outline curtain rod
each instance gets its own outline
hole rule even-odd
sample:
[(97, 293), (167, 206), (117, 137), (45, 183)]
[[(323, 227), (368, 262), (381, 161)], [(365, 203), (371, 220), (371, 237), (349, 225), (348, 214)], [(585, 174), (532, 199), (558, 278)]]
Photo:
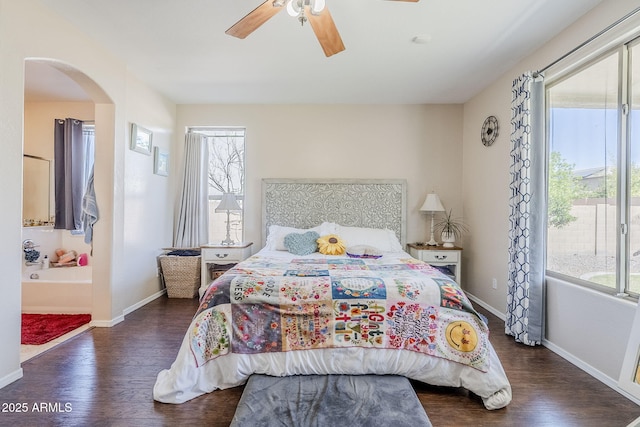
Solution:
[(533, 77), (537, 77), (542, 73), (566, 58), (598, 38), (618, 25), (622, 23), (636, 14), (640, 11), (640, 6), (629, 13), (622, 17), (582, 43), (559, 58), (549, 64), (543, 68), (533, 73)]

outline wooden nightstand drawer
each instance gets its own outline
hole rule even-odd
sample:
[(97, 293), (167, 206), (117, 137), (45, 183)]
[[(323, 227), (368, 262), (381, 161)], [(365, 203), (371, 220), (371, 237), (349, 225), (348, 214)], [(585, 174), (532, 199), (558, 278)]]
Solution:
[(427, 262), (448, 262), (457, 263), (459, 260), (459, 255), (460, 255), (458, 251), (439, 251), (434, 250), (430, 251), (420, 251), (420, 260)]

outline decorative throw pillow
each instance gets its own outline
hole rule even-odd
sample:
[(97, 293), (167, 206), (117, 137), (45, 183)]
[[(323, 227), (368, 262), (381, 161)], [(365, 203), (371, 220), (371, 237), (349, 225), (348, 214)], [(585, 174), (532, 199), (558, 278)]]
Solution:
[(318, 248), (317, 241), (319, 234), (314, 231), (308, 231), (304, 233), (293, 233), (287, 234), (284, 238), (284, 245), (289, 252), (295, 255), (307, 255), (316, 252)]
[(298, 233), (300, 234), (309, 231), (318, 231), (314, 229), (306, 229), (290, 227), (286, 227), (277, 225), (272, 225), (269, 229), (269, 233), (267, 237), (266, 245), (265, 245), (267, 249), (272, 250), (286, 251), (287, 249), (284, 243), (284, 238), (289, 234), (294, 233)]
[(321, 237), (317, 240), (319, 252), (326, 255), (340, 255), (345, 253), (345, 245), (341, 238), (334, 234), (331, 234)]
[(303, 233), (309, 231), (314, 231), (320, 235), (330, 234), (334, 233), (337, 225), (333, 223), (324, 222), (321, 224), (311, 228), (298, 228), (275, 225), (271, 225), (269, 228), (265, 246), (265, 249), (271, 250), (286, 251), (287, 249), (284, 244), (284, 237), (291, 233)]
[(346, 249), (346, 253), (349, 257), (356, 258), (378, 258), (382, 257), (382, 252), (378, 249), (372, 246), (364, 245), (359, 245), (355, 246), (351, 246)]
[(383, 252), (398, 252), (402, 251), (402, 246), (394, 232), (388, 229), (380, 229), (344, 226), (338, 225), (336, 228), (336, 234), (340, 235), (341, 237), (349, 247), (353, 246), (364, 245), (371, 246), (377, 248)]

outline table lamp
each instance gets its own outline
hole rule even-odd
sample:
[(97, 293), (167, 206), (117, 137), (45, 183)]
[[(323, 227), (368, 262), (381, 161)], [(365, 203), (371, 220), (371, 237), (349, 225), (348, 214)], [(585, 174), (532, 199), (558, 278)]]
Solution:
[(430, 240), (424, 244), (431, 246), (436, 246), (437, 243), (434, 237), (434, 222), (435, 212), (441, 212), (445, 210), (437, 194), (432, 192), (433, 193), (428, 194), (420, 210), (424, 212), (431, 212), (430, 238)]
[(226, 211), (227, 218), (226, 223), (226, 239), (221, 242), (224, 245), (231, 245), (235, 243), (230, 237), (230, 211), (241, 211), (241, 209), (237, 202), (235, 195), (231, 193), (223, 193), (221, 201), (214, 211), (217, 213), (224, 212)]

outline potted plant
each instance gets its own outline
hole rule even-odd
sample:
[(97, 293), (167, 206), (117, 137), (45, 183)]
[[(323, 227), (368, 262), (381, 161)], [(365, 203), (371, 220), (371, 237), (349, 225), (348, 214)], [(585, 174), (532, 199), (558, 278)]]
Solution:
[(452, 208), (446, 214), (444, 218), (436, 223), (436, 228), (441, 229), (441, 236), (444, 247), (454, 247), (455, 241), (460, 239), (461, 235), (468, 230), (465, 224), (460, 219), (452, 217)]

